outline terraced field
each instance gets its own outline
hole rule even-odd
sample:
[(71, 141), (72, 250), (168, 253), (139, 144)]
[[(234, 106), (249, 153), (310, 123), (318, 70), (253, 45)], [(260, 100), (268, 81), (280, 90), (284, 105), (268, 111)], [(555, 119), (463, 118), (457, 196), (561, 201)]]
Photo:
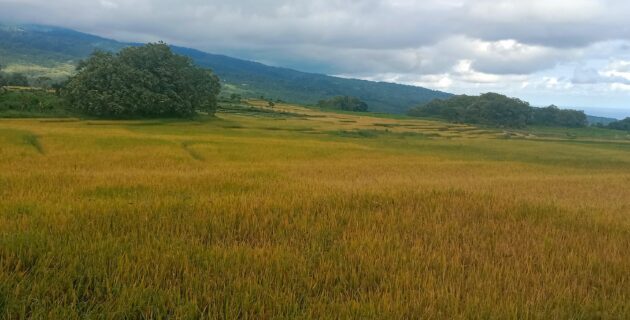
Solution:
[(282, 103), (271, 108), (254, 100), (250, 105), (226, 107), (215, 118), (203, 117), (189, 121), (103, 121), (64, 119), (0, 119), (0, 318), (252, 318), (257, 319), (298, 318), (415, 319), (523, 318), (630, 319), (630, 138), (626, 133), (597, 129), (553, 129), (503, 130), (404, 118), (331, 113)]

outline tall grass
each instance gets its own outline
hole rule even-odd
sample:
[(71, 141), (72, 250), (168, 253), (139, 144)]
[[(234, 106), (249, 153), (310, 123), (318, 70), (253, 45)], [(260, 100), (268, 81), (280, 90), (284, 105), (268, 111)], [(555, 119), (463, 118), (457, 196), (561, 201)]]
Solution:
[[(329, 134), (369, 126), (364, 116), (341, 123), (331, 117), (284, 120), (220, 114), (223, 119), (202, 122), (144, 125), (140, 122), (120, 122), (98, 127), (82, 122), (41, 122), (33, 120), (0, 120), (0, 314), (5, 318), (202, 318), (217, 319), (336, 318), (413, 319), (524, 318), (621, 319), (630, 317), (630, 147), (619, 140), (613, 145), (595, 142), (506, 140), (453, 130), (456, 138), (380, 134), (368, 137)], [(46, 154), (36, 157), (38, 139), (24, 140), (25, 131), (45, 140)], [(302, 125), (310, 131), (294, 130)], [(271, 126), (286, 130), (265, 130)]]

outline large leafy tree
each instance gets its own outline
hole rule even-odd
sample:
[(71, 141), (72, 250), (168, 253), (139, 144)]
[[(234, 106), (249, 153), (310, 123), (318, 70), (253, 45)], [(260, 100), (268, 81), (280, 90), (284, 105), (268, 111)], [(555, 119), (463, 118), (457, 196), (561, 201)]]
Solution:
[(105, 52), (95, 52), (88, 60), (81, 62), (77, 68), (78, 73), (70, 79), (61, 92), (75, 110), (86, 114), (95, 116), (120, 118), (133, 117), (188, 117), (196, 114), (197, 110), (214, 113), (220, 88), (219, 79), (209, 70), (196, 67), (189, 58), (174, 54), (168, 45), (160, 42), (139, 47), (126, 48), (116, 54)]

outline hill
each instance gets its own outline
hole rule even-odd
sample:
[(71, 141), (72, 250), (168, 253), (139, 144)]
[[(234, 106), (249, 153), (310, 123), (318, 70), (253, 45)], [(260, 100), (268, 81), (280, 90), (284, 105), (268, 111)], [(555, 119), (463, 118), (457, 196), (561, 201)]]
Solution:
[(589, 115), (587, 115), (587, 119), (589, 124), (592, 125), (600, 124), (603, 125), (607, 125), (614, 122), (618, 121), (618, 119), (607, 117), (601, 117)]
[[(238, 59), (223, 55), (212, 54), (189, 48), (173, 47), (174, 52), (191, 57), (198, 65), (212, 69), (224, 82), (225, 91), (238, 93), (245, 97), (264, 97), (269, 99), (280, 100), (304, 104), (314, 104), (320, 100), (340, 95), (355, 96), (366, 102), (374, 112), (403, 113), (411, 107), (438, 98), (450, 97), (450, 94), (419, 87), (389, 83), (340, 78), (321, 74), (307, 73), (285, 68), (274, 67), (255, 62)], [(121, 42), (62, 28), (31, 25), (22, 26), (0, 26), (0, 65), (6, 66), (11, 71), (23, 72), (33, 77), (44, 75), (53, 78), (63, 78), (72, 73), (74, 64), (87, 56), (96, 49), (112, 51), (137, 44)]]

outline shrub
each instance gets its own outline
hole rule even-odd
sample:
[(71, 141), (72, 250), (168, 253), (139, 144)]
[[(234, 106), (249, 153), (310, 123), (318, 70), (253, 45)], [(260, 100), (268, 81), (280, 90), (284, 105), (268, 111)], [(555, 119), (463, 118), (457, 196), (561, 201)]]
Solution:
[(355, 97), (343, 96), (339, 96), (324, 100), (320, 100), (317, 105), (322, 108), (330, 108), (342, 110), (347, 111), (364, 112), (368, 112), (368, 106), (366, 103)]

